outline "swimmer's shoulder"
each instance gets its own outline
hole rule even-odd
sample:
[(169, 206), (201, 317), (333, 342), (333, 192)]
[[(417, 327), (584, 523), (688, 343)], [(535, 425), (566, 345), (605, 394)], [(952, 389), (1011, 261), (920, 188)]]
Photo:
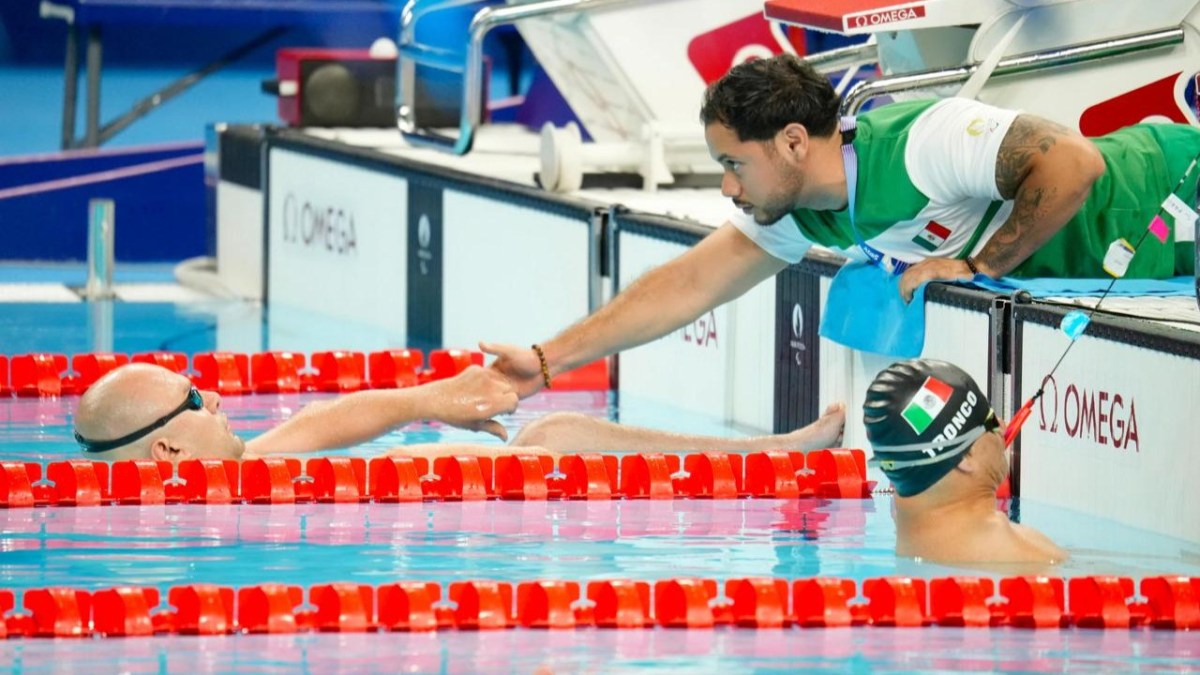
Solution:
[(1013, 533), (1025, 549), (1029, 551), (1032, 556), (1041, 559), (1048, 559), (1056, 563), (1061, 563), (1069, 558), (1069, 553), (1059, 546), (1043, 533), (1029, 526), (1012, 523)]

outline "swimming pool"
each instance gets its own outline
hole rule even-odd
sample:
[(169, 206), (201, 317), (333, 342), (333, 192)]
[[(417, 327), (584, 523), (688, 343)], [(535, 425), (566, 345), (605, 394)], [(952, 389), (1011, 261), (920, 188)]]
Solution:
[[(376, 587), (402, 580), (437, 582), (567, 580), (586, 583), (617, 578), (653, 582), (686, 577), (711, 579), (836, 577), (856, 581), (898, 575), (929, 579), (975, 573), (895, 558), (889, 495), (863, 500), (803, 499), (423, 502), (402, 504), (184, 505), (9, 509), (0, 512), (0, 588), (17, 591), (58, 586), (94, 591), (119, 586), (175, 587), (205, 583), (238, 588), (271, 582), (301, 586), (346, 582)], [(30, 639), (1, 642), (0, 667), (36, 672), (92, 664), (111, 671), (376, 670), (422, 672), (633, 670), (757, 671), (811, 669), (845, 672), (876, 670), (1005, 669), (1157, 670), (1194, 668), (1200, 655), (1200, 638), (1193, 633), (1141, 629), (1113, 631), (927, 628), (715, 629), (438, 631), (430, 633), (305, 633), (276, 635), (168, 636), (95, 640)], [(198, 305), (115, 303), (109, 309), (114, 320), (96, 334), (95, 305), (5, 305), (4, 353), (91, 351), (108, 339), (114, 351), (129, 353), (167, 348), (183, 351), (350, 348), (363, 350), (403, 344), (403, 337), (373, 334), (306, 317), (229, 303)], [(1166, 574), (1200, 577), (1200, 551), (1185, 542), (1028, 501), (1009, 507), (1074, 553), (1061, 576), (1122, 575), (1138, 578)], [(74, 457), (69, 415), (73, 399), (7, 399), (2, 410), (7, 439), (1, 458), (46, 462)], [(551, 410), (573, 410), (680, 431), (737, 435), (728, 426), (660, 405), (590, 393), (547, 393), (530, 400), (506, 424), (511, 430)], [(223, 405), (236, 429), (259, 431), (320, 394), (225, 396)], [(345, 454), (366, 456), (400, 443), (480, 440), (468, 433), (417, 423)]]

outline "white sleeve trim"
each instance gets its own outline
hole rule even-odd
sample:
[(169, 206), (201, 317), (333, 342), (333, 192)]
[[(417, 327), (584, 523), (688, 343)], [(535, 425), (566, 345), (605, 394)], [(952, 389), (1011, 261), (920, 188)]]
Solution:
[(749, 215), (739, 210), (735, 210), (728, 219), (733, 225), (767, 253), (791, 265), (800, 261), (812, 246), (812, 242), (802, 236), (796, 223), (790, 214), (769, 226), (760, 225)]
[(932, 106), (912, 124), (905, 150), (905, 161), (912, 184), (934, 203), (951, 203), (970, 198), (1002, 199), (995, 181), (996, 162), (1001, 143), (1019, 112), (1001, 108), (964, 98), (951, 98), (939, 102)]

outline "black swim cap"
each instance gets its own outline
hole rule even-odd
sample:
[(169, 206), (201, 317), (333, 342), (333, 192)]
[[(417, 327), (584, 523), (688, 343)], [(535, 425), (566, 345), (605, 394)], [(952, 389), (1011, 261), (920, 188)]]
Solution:
[(871, 463), (879, 465), (901, 497), (919, 495), (956, 467), (972, 444), (984, 433), (985, 421), (994, 417), (989, 402), (972, 378), (957, 366), (942, 361), (920, 359), (896, 363), (879, 373), (868, 389), (863, 407), (865, 431), (875, 453)]

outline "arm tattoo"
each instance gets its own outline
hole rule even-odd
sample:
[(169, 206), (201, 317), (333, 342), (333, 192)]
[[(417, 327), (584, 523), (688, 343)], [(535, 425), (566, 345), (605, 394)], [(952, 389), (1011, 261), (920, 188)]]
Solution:
[(1021, 243), (1045, 216), (1058, 197), (1057, 186), (1022, 186), (1031, 171), (1036, 158), (1049, 152), (1061, 137), (1072, 134), (1065, 127), (1041, 118), (1020, 114), (1014, 121), (1002, 142), (998, 153), (995, 173), (997, 188), (1003, 198), (1014, 201), (1013, 209), (1007, 221), (995, 232), (975, 259), (976, 263), (984, 264), (996, 276), (1007, 274), (1030, 254)]
[(1046, 154), (1055, 144), (1060, 136), (1072, 134), (1069, 130), (1058, 124), (1044, 119), (1022, 114), (1017, 116), (1004, 138), (998, 153), (995, 174), (996, 184), (1000, 194), (1005, 200), (1015, 199), (1021, 183), (1028, 174), (1036, 154)]
[(976, 258), (976, 263), (981, 262), (998, 275), (1006, 274), (1020, 264), (1028, 254), (1019, 244), (1026, 235), (1046, 214), (1046, 205), (1054, 202), (1057, 197), (1057, 188), (1052, 187), (1048, 189), (1040, 186), (1018, 191), (1016, 196), (1012, 212), (1006, 222), (992, 236)]

